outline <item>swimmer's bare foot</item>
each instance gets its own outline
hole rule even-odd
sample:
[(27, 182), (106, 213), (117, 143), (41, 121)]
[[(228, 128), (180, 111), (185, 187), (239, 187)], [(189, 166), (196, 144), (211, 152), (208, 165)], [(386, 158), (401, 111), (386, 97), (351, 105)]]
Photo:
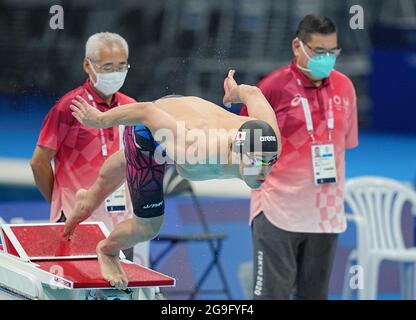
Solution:
[(74, 209), (72, 213), (68, 218), (65, 224), (64, 232), (64, 236), (67, 240), (73, 234), (77, 225), (88, 218), (89, 218), (93, 211), (93, 207), (90, 200), (88, 196), (88, 190), (84, 189), (81, 189), (77, 191), (75, 198), (75, 205)]
[(128, 281), (125, 273), (121, 266), (118, 255), (116, 256), (111, 256), (104, 253), (102, 249), (103, 248), (103, 244), (105, 240), (103, 240), (98, 243), (96, 250), (101, 271), (103, 278), (111, 284), (114, 288), (125, 290), (128, 285)]

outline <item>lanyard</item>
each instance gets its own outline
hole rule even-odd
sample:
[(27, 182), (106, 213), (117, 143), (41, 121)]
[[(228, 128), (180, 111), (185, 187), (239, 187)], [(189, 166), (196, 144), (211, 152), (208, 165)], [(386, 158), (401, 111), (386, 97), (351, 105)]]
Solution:
[[(314, 131), (312, 117), (308, 100), (304, 89), (299, 78), (297, 83), (302, 87), (303, 95), (300, 99), (304, 113), (305, 118), (306, 122), (306, 126), (308, 133), (311, 138), (313, 143), (315, 142), (315, 138), (313, 132)], [(332, 134), (334, 127), (334, 118), (332, 98), (328, 98), (327, 92), (324, 90), (322, 90), (323, 98), (324, 102), (328, 100), (328, 111), (326, 114), (327, 125), (328, 131), (328, 140), (331, 141), (332, 139)]]
[[(101, 147), (102, 154), (105, 160), (108, 156), (108, 150), (106, 141), (103, 128), (99, 128), (100, 137)], [(120, 150), (124, 144), (122, 139), (124, 128), (124, 126), (119, 126), (120, 141), (119, 148), (120, 146)], [(92, 95), (86, 90), (85, 91), (87, 96), (94, 108), (98, 109)], [(120, 105), (118, 102), (118, 106)]]

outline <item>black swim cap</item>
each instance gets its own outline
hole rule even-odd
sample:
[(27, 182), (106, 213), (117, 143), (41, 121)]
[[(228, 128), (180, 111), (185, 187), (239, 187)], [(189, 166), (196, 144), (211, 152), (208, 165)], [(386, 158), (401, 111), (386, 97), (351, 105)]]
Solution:
[(279, 149), (277, 136), (273, 128), (269, 124), (264, 121), (260, 120), (251, 120), (246, 122), (240, 127), (233, 143), (233, 148), (235, 152), (239, 152), (242, 154), (248, 152), (274, 152), (277, 154)]

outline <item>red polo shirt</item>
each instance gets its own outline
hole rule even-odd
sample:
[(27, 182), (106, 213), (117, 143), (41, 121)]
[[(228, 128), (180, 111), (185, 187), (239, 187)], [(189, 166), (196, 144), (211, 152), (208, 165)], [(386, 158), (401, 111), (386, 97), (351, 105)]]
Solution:
[[(282, 151), (281, 156), (264, 183), (261, 188), (252, 191), (250, 215), (250, 223), (257, 214), (263, 211), (269, 221), (278, 227), (288, 231), (299, 232), (326, 233), (340, 233), (346, 229), (346, 221), (344, 211), (345, 150), (358, 145), (356, 96), (352, 82), (343, 74), (335, 70), (325, 79), (320, 87), (316, 87), (297, 67), (294, 61), (292, 64), (272, 72), (259, 82), (258, 86), (274, 109), (280, 130), (282, 143)], [(307, 131), (304, 112), (299, 97), (308, 98), (314, 129), (314, 135), (317, 142), (328, 143), (328, 135), (327, 120), (329, 100), (332, 101), (334, 117), (334, 128), (331, 141), (334, 145), (337, 171), (337, 183), (318, 185), (314, 183), (311, 149), (312, 140)], [(247, 110), (244, 106), (240, 115), (247, 115)]]
[[(55, 169), (54, 181), (50, 217), (51, 221), (56, 221), (60, 218), (62, 209), (67, 218), (71, 215), (75, 200), (75, 194), (78, 189), (83, 188), (88, 189), (94, 183), (105, 160), (102, 151), (101, 135), (99, 129), (86, 127), (80, 124), (73, 116), (70, 108), (71, 102), (78, 94), (92, 104), (86, 93), (91, 95), (97, 108), (103, 112), (120, 105), (136, 102), (135, 100), (119, 92), (115, 93), (110, 107), (92, 88), (88, 79), (84, 84), (67, 93), (54, 105), (47, 115), (43, 123), (37, 145), (43, 147), (47, 147), (57, 152), (54, 159)], [(89, 220), (104, 222), (110, 230), (120, 221), (124, 220), (132, 212), (131, 205), (128, 200), (128, 212), (124, 213), (111, 214), (107, 213), (103, 203), (100, 208), (95, 211)], [(120, 144), (119, 128), (116, 126), (111, 128), (103, 129), (105, 141), (109, 156), (119, 150)]]

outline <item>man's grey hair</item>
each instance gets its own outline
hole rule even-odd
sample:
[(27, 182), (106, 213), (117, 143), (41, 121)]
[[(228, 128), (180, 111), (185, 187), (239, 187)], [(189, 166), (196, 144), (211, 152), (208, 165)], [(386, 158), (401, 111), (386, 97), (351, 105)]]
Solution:
[(95, 61), (100, 59), (100, 51), (103, 46), (110, 45), (117, 45), (124, 49), (124, 50), (128, 58), (129, 52), (128, 45), (125, 39), (118, 34), (109, 32), (100, 32), (90, 36), (86, 43), (85, 57)]

